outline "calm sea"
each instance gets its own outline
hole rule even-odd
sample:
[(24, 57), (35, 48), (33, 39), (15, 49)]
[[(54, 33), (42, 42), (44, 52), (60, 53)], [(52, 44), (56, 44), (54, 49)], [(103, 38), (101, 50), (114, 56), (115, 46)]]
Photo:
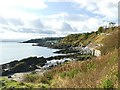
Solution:
[(2, 64), (7, 63), (11, 61), (18, 60), (32, 56), (36, 56), (39, 57), (43, 56), (46, 57), (58, 55), (59, 54), (56, 54), (52, 53), (58, 50), (56, 49), (51, 49), (46, 47), (32, 46), (32, 44), (30, 43), (24, 43), (10, 42), (0, 42), (0, 64)]

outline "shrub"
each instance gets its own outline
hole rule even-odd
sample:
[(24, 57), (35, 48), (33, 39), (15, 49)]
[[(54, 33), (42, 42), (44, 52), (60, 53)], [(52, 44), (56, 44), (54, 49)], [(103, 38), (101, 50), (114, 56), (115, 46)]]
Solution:
[(102, 33), (104, 29), (102, 28), (104, 27), (99, 27), (97, 33), (98, 34)]
[(108, 79), (104, 81), (103, 84), (103, 88), (109, 88), (110, 89), (111, 88), (112, 90), (113, 86), (113, 82), (109, 79)]

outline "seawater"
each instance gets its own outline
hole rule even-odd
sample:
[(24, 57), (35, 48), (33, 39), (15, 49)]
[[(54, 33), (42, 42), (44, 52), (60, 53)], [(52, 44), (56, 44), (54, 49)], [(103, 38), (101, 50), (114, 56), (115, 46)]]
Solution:
[(43, 56), (44, 57), (48, 57), (57, 55), (59, 54), (52, 53), (58, 50), (56, 49), (51, 49), (46, 47), (32, 46), (33, 43), (24, 43), (10, 42), (0, 42), (0, 64), (8, 63), (8, 62), (16, 60), (20, 60), (24, 58), (32, 57), (36, 56), (39, 57)]

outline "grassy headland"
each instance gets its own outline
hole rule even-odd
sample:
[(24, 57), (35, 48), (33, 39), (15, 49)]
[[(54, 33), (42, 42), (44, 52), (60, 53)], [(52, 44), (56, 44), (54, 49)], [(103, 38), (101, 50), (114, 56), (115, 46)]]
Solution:
[[(119, 78), (118, 69), (118, 55), (120, 51), (120, 46), (119, 42), (120, 38), (117, 36), (120, 35), (120, 27), (113, 27), (111, 28), (104, 29), (99, 28), (98, 31), (89, 33), (79, 34), (72, 34), (67, 36), (62, 39), (57, 43), (54, 44), (54, 47), (57, 47), (61, 45), (64, 47), (76, 47), (80, 46), (84, 47), (87, 46), (92, 47), (97, 46), (96, 49), (98, 49), (101, 51), (102, 55), (98, 57), (96, 57), (88, 58), (85, 62), (84, 60), (82, 61), (78, 59), (76, 61), (70, 62), (66, 62), (65, 64), (59, 65), (47, 71), (42, 75), (38, 75), (37, 73), (32, 73), (24, 76), (23, 84), (28, 83), (29, 83), (34, 86), (39, 85), (36, 87), (43, 88), (107, 88), (111, 89), (114, 88), (118, 88), (118, 76)], [(5, 87), (9, 88), (9, 84), (7, 84), (3, 83), (4, 89)], [(12, 86), (16, 88), (18, 86)], [(7, 81), (6, 79), (3, 80)], [(18, 82), (17, 82), (15, 83), (20, 83)]]

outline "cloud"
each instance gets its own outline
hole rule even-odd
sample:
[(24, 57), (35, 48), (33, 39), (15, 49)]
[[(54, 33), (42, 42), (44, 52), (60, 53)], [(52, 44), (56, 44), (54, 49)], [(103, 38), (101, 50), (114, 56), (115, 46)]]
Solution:
[(7, 20), (9, 24), (11, 24), (15, 26), (23, 26), (24, 24), (24, 22), (19, 18), (10, 18)]
[(63, 22), (60, 29), (62, 32), (72, 32), (76, 30), (72, 28), (71, 25), (65, 22)]
[(30, 26), (33, 26), (35, 28), (44, 28), (44, 26), (39, 18), (31, 21), (30, 21), (29, 25), (30, 23)]
[(39, 38), (43, 36), (37, 33), (22, 33), (18, 32), (6, 31), (8, 32), (0, 33), (0, 40), (8, 39), (12, 40), (16, 39), (25, 40), (33, 38)]
[(36, 18), (33, 20), (25, 21), (19, 18), (5, 18), (1, 16), (0, 17), (0, 21), (1, 19), (0, 26), (0, 33), (12, 32), (19, 33), (29, 33), (44, 34), (50, 34), (48, 35), (53, 34), (55, 34), (55, 32), (50, 29), (46, 27), (45, 28), (42, 22), (41, 22), (40, 18), (36, 19)]
[(66, 12), (63, 12), (54, 14), (50, 15), (47, 15), (42, 18), (44, 18), (50, 20), (57, 19), (58, 20), (62, 20), (71, 21), (75, 21), (84, 20), (88, 18), (88, 16), (84, 14), (70, 14)]
[(0, 16), (0, 24), (8, 24), (7, 20), (2, 16)]
[(72, 2), (74, 0), (43, 0), (46, 2)]
[(117, 20), (118, 10), (118, 4), (119, 0), (44, 0), (47, 2), (69, 2), (73, 3), (74, 8), (77, 9), (81, 8), (85, 10), (86, 11), (90, 11), (90, 13), (97, 14), (103, 16), (105, 20), (108, 20), (109, 18), (109, 21), (113, 21)]
[(107, 20), (111, 20), (112, 21), (117, 20), (118, 14), (118, 1), (116, 0), (108, 0), (110, 1), (107, 0), (106, 1), (102, 1), (98, 3), (97, 4), (98, 10), (97, 10), (93, 12), (104, 16), (106, 17), (103, 17)]
[(31, 0), (0, 0), (0, 8), (5, 9), (13, 8), (18, 7), (28, 8), (33, 9), (42, 9), (47, 7), (47, 5), (41, 0), (33, 0), (35, 1)]
[[(11, 35), (8, 35), (13, 33), (14, 36), (10, 37), (12, 38), (16, 37), (19, 38), (19, 34), (21, 38), (25, 37), (24, 38), (26, 37), (22, 35), (26, 35), (28, 37), (33, 37), (31, 36), (37, 37), (42, 35), (43, 36), (60, 36), (69, 34), (74, 33), (80, 33), (85, 32), (96, 31), (98, 27), (108, 23), (108, 22), (113, 21), (113, 22), (117, 21), (117, 1), (119, 0), (91, 0), (93, 1), (87, 0), (0, 0), (0, 35), (4, 36), (3, 39)], [(69, 10), (63, 10), (57, 11), (50, 13), (49, 8), (51, 8), (49, 4), (52, 3), (53, 5), (55, 4), (59, 4), (57, 3), (61, 2), (65, 3), (70, 2), (70, 11), (74, 10), (73, 12), (69, 12)], [(44, 10), (42, 11), (47, 13), (45, 14), (40, 14), (42, 13), (41, 10)], [(35, 12), (38, 11), (37, 13)], [(72, 2), (72, 6), (71, 4)]]
[(89, 11), (94, 14), (97, 14), (103, 16), (105, 20), (113, 21), (117, 20), (118, 10), (118, 0), (98, 0), (100, 1), (96, 0), (91, 0), (93, 1), (87, 0), (75, 0), (75, 3), (79, 4), (80, 8), (84, 8), (84, 9)]
[(31, 10), (40, 10), (44, 9), (48, 7), (46, 3), (42, 0), (0, 0), (0, 15), (7, 17), (20, 17), (29, 19), (35, 17), (36, 16), (38, 16), (33, 13), (31, 13)]

